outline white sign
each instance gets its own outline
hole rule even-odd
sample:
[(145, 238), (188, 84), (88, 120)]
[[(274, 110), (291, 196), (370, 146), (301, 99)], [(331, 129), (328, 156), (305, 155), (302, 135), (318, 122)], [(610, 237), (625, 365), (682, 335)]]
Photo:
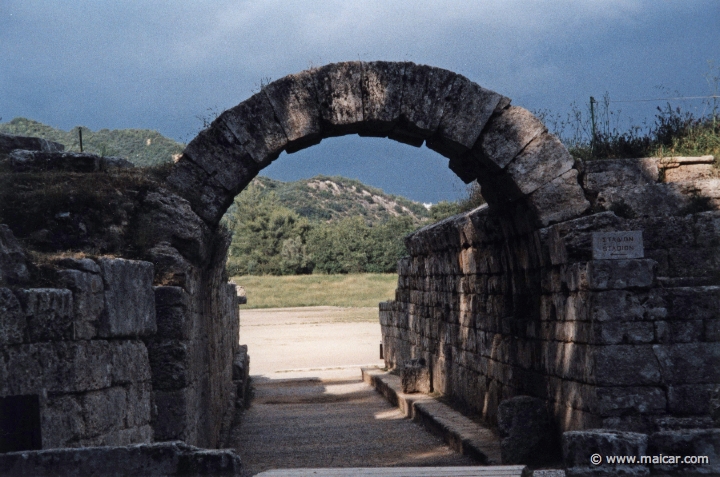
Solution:
[(642, 235), (642, 231), (624, 231), (620, 232), (597, 232), (592, 234), (593, 255), (593, 259), (631, 259), (644, 257), (644, 251)]

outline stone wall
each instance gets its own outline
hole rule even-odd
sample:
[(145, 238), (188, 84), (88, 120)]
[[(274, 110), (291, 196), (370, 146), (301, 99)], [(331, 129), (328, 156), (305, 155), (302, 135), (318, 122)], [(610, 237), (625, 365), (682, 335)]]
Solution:
[[(0, 311), (0, 365), (7, 380), (0, 384), (0, 397), (21, 393), (40, 396), (41, 413), (48, 416), (40, 443), (29, 446), (36, 448), (181, 440), (194, 446), (215, 447), (233, 416), (238, 385), (233, 375), (233, 362), (240, 351), (238, 305), (235, 286), (228, 283), (224, 265), (230, 238), (221, 226), (209, 226), (190, 209), (188, 202), (162, 187), (163, 168), (137, 170), (121, 159), (62, 152), (58, 145), (32, 142), (31, 138), (3, 139), (0, 150), (0, 178), (3, 218), (11, 218), (10, 226), (0, 224), (0, 285), (5, 306)], [(132, 380), (113, 368), (115, 361), (134, 370)], [(9, 311), (17, 308), (25, 321), (21, 328)], [(54, 312), (26, 310), (26, 307), (49, 306)], [(19, 144), (38, 149), (34, 151), (11, 149)], [(47, 183), (61, 184), (60, 190), (47, 191)], [(41, 367), (49, 370), (39, 378), (32, 375)], [(8, 406), (23, 404), (10, 399)], [(74, 362), (62, 358), (78, 355)], [(118, 412), (107, 411), (117, 404)]]
[[(495, 422), (499, 402), (514, 395), (530, 395), (546, 400), (560, 431), (601, 427), (641, 432), (713, 426), (710, 416), (710, 395), (720, 381), (720, 295), (719, 279), (720, 211), (684, 213), (682, 208), (698, 200), (676, 191), (689, 188), (690, 183), (662, 183), (655, 167), (655, 182), (642, 175), (646, 189), (660, 189), (663, 195), (648, 196), (626, 177), (642, 169), (643, 161), (591, 163), (582, 177), (587, 192), (607, 170), (615, 170), (614, 180), (588, 196), (598, 213), (530, 231), (509, 214), (483, 207), (420, 230), (405, 240), (411, 255), (400, 262), (396, 300), (379, 305), (387, 366), (395, 367), (412, 358), (424, 358), (431, 366), (433, 387)], [(593, 260), (592, 232), (642, 230), (645, 250), (644, 258), (620, 260)], [(693, 190), (707, 190), (712, 210), (714, 180), (695, 181)], [(603, 209), (598, 198), (612, 196), (624, 207), (608, 205), (627, 217)]]
[[(153, 404), (150, 367), (147, 349), (141, 338), (156, 333), (155, 304), (152, 286), (153, 265), (147, 262), (105, 258), (97, 260), (67, 258), (59, 262), (60, 288), (0, 288), (0, 350), (0, 398), (6, 419), (15, 408), (27, 414), (22, 420), (36, 420), (40, 429), (23, 428), (10, 422), (4, 433), (39, 433), (40, 441), (31, 444), (36, 448), (73, 447), (151, 442), (153, 438), (151, 423)], [(26, 437), (5, 435), (5, 451), (13, 449), (13, 439), (22, 440)], [(34, 409), (22, 403), (37, 401)]]

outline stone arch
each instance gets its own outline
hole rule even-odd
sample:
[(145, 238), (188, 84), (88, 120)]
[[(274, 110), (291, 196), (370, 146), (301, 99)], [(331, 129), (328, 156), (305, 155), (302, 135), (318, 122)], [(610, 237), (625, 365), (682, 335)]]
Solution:
[(515, 217), (532, 228), (570, 219), (583, 214), (590, 207), (577, 180), (578, 172), (568, 151), (535, 116), (523, 108), (510, 105), (510, 99), (480, 86), (461, 75), (443, 69), (406, 62), (364, 62), (356, 61), (331, 64), (287, 76), (267, 85), (258, 93), (222, 114), (190, 142), (169, 176), (168, 183), (182, 196), (188, 199), (194, 211), (210, 225), (216, 225), (237, 194), (265, 167), (285, 151), (291, 153), (318, 143), (324, 138), (356, 133), (362, 136), (386, 137), (418, 147), (423, 144), (449, 159), (449, 166), (466, 184), (477, 179), (491, 208), (513, 207)]

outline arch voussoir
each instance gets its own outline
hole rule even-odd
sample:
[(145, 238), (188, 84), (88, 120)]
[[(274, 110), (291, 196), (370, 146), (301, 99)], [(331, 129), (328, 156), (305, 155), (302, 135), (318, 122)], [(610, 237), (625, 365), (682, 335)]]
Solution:
[(426, 141), (427, 147), (447, 157), (452, 158), (469, 151), (475, 144), (484, 128), (493, 114), (502, 110), (510, 104), (510, 99), (495, 92), (485, 89), (461, 75), (456, 75), (452, 88), (452, 94), (445, 98), (442, 117), (435, 135)]
[(266, 96), (273, 109), (276, 119), (282, 128), (287, 139), (286, 152), (291, 153), (321, 142), (322, 134), (321, 116), (315, 83), (314, 74), (308, 70), (300, 73), (287, 76), (267, 85), (262, 91)]
[(511, 106), (491, 119), (479, 142), (479, 152), (476, 156), (482, 159), (488, 167), (503, 170), (521, 151), (526, 146), (536, 137), (548, 131), (545, 125), (537, 118), (524, 108)]
[(350, 134), (360, 132), (363, 125), (363, 101), (362, 88), (363, 66), (360, 61), (329, 64), (314, 71), (314, 76), (318, 103), (325, 136), (330, 136)]
[(261, 168), (266, 166), (278, 157), (287, 145), (288, 140), (282, 127), (276, 118), (274, 110), (268, 98), (264, 93), (260, 92), (243, 102), (220, 115), (216, 122), (223, 125), (234, 135), (250, 156)]
[(364, 63), (362, 85), (364, 126), (359, 135), (385, 137), (394, 129), (400, 118), (404, 84), (403, 78), (407, 67), (411, 64), (407, 62), (387, 62), (379, 61)]
[(445, 99), (450, 93), (457, 74), (450, 71), (425, 65), (410, 64), (405, 69), (403, 77), (404, 83), (400, 112), (401, 118), (396, 127), (388, 134), (389, 138), (418, 147), (422, 146), (423, 142), (435, 134), (439, 126), (444, 111)]

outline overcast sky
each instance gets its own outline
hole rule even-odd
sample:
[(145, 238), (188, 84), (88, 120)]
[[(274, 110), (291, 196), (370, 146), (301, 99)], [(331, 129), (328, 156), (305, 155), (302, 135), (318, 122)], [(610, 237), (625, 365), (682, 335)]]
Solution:
[[(100, 1), (0, 0), (0, 116), (4, 122), (20, 115), (67, 130), (79, 125), (95, 130), (103, 128), (149, 128), (186, 143), (202, 128), (202, 117), (208, 118), (248, 98), (266, 78), (274, 79), (315, 66), (346, 60), (407, 60), (453, 70), (533, 111), (544, 109), (564, 116), (573, 102), (584, 108), (590, 95), (620, 100), (713, 94), (705, 78), (709, 60), (720, 66), (720, 0), (552, 0), (336, 1), (316, 0), (218, 1)], [(446, 168), (447, 160), (424, 148), (417, 149), (388, 140), (348, 137), (331, 139), (293, 155), (282, 156), (262, 173), (284, 181), (321, 174), (353, 177), (390, 192), (427, 202), (456, 198), (463, 190), (463, 184)], [(652, 121), (653, 109), (662, 103), (613, 103), (623, 118)], [(701, 113), (702, 102), (692, 100), (672, 103)]]

